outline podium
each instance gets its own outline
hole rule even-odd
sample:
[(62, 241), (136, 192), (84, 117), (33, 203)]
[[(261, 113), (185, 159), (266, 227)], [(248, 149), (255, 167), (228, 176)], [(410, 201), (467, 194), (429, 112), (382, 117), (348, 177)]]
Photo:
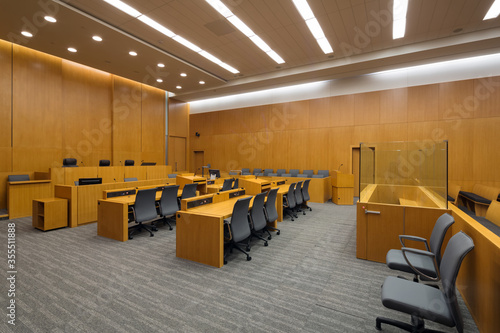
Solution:
[(353, 200), (354, 174), (345, 174), (338, 171), (333, 171), (332, 176), (332, 202), (338, 205), (353, 205)]

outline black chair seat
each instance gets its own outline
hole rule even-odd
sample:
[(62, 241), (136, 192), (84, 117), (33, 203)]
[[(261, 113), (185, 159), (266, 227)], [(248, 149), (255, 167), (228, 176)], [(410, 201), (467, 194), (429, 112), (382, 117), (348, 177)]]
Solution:
[(489, 200), (474, 193), (470, 192), (460, 191), (459, 194), (466, 198), (475, 202), (486, 204), (491, 204), (491, 200)]
[[(426, 275), (431, 276), (429, 277), (437, 278), (437, 274), (434, 265), (433, 260), (431, 257), (419, 255), (412, 253), (407, 252), (406, 254), (409, 261), (415, 268)], [(409, 273), (413, 274), (415, 273), (412, 269), (407, 263), (405, 259), (401, 250), (391, 249), (393, 250), (389, 250), (386, 256), (386, 260), (387, 266), (391, 269)]]
[(382, 303), (385, 307), (412, 315), (418, 313), (421, 318), (431, 320), (442, 324), (451, 327), (455, 326), (455, 322), (450, 311), (447, 300), (443, 292), (438, 289), (430, 287), (426, 285), (395, 277), (389, 275), (384, 282), (381, 295)]

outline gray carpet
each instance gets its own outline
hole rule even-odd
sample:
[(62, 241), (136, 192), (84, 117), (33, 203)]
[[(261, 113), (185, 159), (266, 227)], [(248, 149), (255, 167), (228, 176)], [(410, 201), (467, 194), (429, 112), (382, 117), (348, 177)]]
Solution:
[[(262, 332), (375, 332), (375, 316), (380, 315), (408, 321), (410, 317), (382, 307), (380, 299), (380, 287), (387, 275), (397, 275), (382, 264), (355, 259), (355, 206), (337, 206), (331, 203), (323, 204), (311, 203), (312, 211), (292, 222), (288, 218), (278, 225), (282, 234), (274, 237), (265, 248), (262, 241), (254, 240), (251, 252), (252, 260), (247, 262), (244, 255), (236, 251), (228, 257), (229, 264), (219, 269), (180, 259), (175, 257), (175, 231), (163, 226), (151, 239), (145, 231), (124, 243), (96, 236), (96, 224), (44, 232), (31, 228), (31, 218), (12, 220), (16, 222), (17, 261), (16, 310), (16, 327), (7, 324), (6, 245), (2, 246), (3, 267), (0, 300), (2, 311), (1, 332)], [(460, 305), (465, 323), (465, 333), (478, 331), (461, 298)], [(7, 243), (7, 220), (0, 223), (0, 236), (3, 245)], [(456, 331), (438, 324), (427, 323), (428, 327), (450, 332)], [(399, 332), (386, 326), (382, 329), (387, 332)]]

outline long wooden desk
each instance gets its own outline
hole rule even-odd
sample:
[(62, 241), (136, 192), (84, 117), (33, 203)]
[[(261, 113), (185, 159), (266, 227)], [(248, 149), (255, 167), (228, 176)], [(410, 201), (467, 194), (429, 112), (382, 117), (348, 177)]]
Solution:
[(223, 266), (224, 246), (224, 237), (223, 233), (224, 223), (224, 219), (230, 217), (232, 213), (234, 205), (237, 200), (249, 196), (247, 195), (229, 199), (221, 202), (209, 204), (193, 208), (186, 211), (177, 211), (176, 236), (176, 257), (194, 261), (219, 268)]
[[(132, 195), (122, 196), (98, 200), (98, 221), (97, 234), (100, 236), (113, 239), (120, 241), (128, 241), (128, 218), (129, 206), (135, 203), (136, 194)], [(155, 200), (159, 201), (161, 198), (162, 191), (157, 191)], [(182, 193), (182, 190), (178, 190), (177, 196), (180, 197)]]
[(8, 195), (7, 200), (7, 206), (10, 220), (11, 219), (30, 216), (32, 215), (32, 201), (35, 199), (39, 199), (53, 197), (53, 188), (50, 180), (33, 180), (29, 181), (7, 182), (7, 191)]

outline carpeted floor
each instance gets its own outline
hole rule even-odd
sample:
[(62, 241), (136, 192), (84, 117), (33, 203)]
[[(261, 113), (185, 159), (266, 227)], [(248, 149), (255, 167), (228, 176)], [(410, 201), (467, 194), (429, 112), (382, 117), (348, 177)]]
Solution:
[[(236, 251), (228, 257), (228, 264), (219, 269), (180, 259), (175, 256), (175, 232), (163, 227), (151, 238), (144, 232), (124, 243), (96, 236), (96, 224), (44, 232), (31, 228), (31, 217), (0, 222), (0, 240), (7, 245), (7, 223), (16, 222), (16, 327), (7, 324), (7, 246), (2, 246), (3, 268), (0, 300), (3, 320), (0, 324), (0, 332), (279, 332), (375, 332), (375, 317), (380, 315), (408, 321), (410, 317), (382, 307), (380, 299), (380, 287), (387, 275), (398, 275), (381, 264), (355, 259), (355, 237), (356, 225), (355, 206), (337, 206), (331, 203), (310, 205), (314, 210), (292, 222), (288, 218), (278, 225), (282, 235), (275, 235), (266, 248), (261, 241), (254, 240), (251, 252), (252, 260), (246, 261), (245, 256)], [(478, 331), (461, 298), (460, 306), (465, 322), (465, 333)], [(450, 332), (456, 330), (428, 322), (427, 327)], [(383, 326), (384, 332), (398, 332), (398, 329)]]

